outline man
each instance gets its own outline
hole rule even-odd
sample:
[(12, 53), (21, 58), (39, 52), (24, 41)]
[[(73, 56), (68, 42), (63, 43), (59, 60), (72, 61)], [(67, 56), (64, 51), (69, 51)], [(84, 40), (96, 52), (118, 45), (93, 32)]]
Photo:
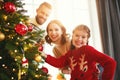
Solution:
[(37, 26), (39, 26), (45, 23), (48, 18), (50, 15), (52, 11), (52, 7), (51, 4), (47, 3), (48, 2), (43, 2), (36, 10), (36, 14), (35, 18), (30, 20), (30, 22)]

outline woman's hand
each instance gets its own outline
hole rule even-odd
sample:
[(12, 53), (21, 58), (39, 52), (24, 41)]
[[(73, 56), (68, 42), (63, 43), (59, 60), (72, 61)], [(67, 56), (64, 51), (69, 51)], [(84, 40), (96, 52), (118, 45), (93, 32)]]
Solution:
[(41, 56), (44, 60), (45, 59), (47, 58), (47, 54), (46, 54), (43, 52), (41, 52)]

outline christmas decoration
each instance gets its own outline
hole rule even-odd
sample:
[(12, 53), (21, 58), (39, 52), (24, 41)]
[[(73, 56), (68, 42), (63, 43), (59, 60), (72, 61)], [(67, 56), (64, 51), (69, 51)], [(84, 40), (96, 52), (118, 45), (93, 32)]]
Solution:
[(43, 51), (43, 47), (44, 46), (40, 45), (39, 44), (38, 51)]
[(64, 74), (60, 72), (57, 76), (57, 80), (66, 80)]
[(22, 64), (21, 70), (20, 74), (21, 72), (21, 76), (26, 75), (28, 70), (28, 61), (25, 57), (23, 53)]
[(12, 2), (7, 2), (4, 4), (4, 8), (7, 13), (12, 13), (16, 11), (16, 7), (15, 6)]
[(15, 27), (16, 32), (21, 35), (25, 35), (26, 34), (28, 30), (27, 26), (26, 26), (23, 24), (17, 24)]
[(5, 15), (3, 15), (3, 19), (6, 21), (7, 20), (7, 16)]
[(26, 56), (23, 56), (22, 61), (22, 67), (28, 68), (28, 60), (24, 57)]
[(44, 73), (48, 73), (48, 69), (47, 68), (43, 66), (42, 68), (41, 68)]
[(35, 61), (37, 62), (41, 62), (42, 61), (42, 57), (38, 54), (36, 54), (35, 57)]
[(31, 31), (33, 30), (33, 26), (31, 25), (29, 26), (28, 27), (28, 31), (32, 32)]
[(0, 33), (0, 41), (3, 41), (5, 39), (5, 35), (1, 32)]
[[(49, 74), (43, 70), (41, 69), (44, 65), (44, 61), (41, 57), (41, 52), (37, 50), (39, 46), (34, 45), (40, 43), (42, 46), (44, 43), (43, 44), (44, 32), (46, 32), (38, 27), (33, 26), (29, 21), (29, 16), (27, 15), (25, 15), (26, 9), (25, 11), (23, 7), (25, 4), (21, 1), (23, 0), (1, 0), (0, 3), (0, 66), (0, 80), (48, 80), (49, 76)], [(36, 54), (38, 54), (40, 55), (35, 58), (35, 56)]]

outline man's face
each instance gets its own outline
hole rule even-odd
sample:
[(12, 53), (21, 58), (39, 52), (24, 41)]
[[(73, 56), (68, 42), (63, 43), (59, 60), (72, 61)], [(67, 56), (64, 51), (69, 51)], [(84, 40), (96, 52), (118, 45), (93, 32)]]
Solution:
[(44, 22), (45, 24), (45, 22), (51, 13), (51, 9), (47, 8), (49, 7), (43, 6), (37, 9), (37, 13), (36, 20), (38, 24), (42, 25)]

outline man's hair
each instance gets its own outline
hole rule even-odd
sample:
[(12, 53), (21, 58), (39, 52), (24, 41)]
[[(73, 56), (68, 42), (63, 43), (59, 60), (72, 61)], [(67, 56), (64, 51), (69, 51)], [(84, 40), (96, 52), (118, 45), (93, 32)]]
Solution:
[(39, 7), (39, 8), (43, 6), (45, 6), (49, 8), (50, 9), (52, 9), (52, 5), (51, 4), (47, 2), (43, 2)]

